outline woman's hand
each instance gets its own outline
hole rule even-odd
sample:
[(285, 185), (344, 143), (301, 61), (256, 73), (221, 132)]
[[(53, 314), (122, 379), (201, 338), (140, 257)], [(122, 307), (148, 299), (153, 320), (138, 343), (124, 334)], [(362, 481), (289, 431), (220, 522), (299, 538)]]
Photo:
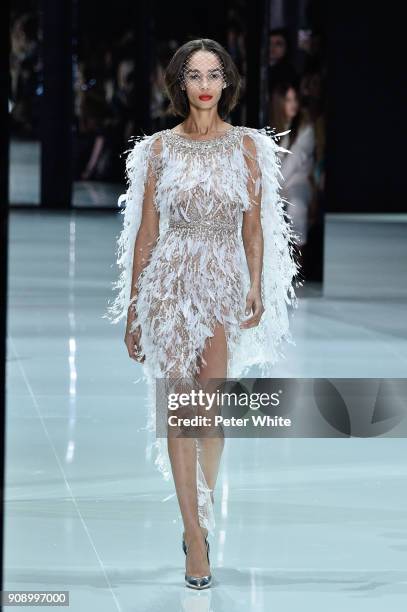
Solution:
[(240, 324), (240, 328), (245, 329), (255, 327), (259, 324), (261, 317), (265, 310), (262, 301), (260, 288), (252, 287), (248, 293), (246, 299), (246, 315), (248, 315), (252, 312), (252, 316), (241, 323)]
[(134, 360), (141, 363), (145, 362), (145, 356), (142, 352), (141, 339), (142, 334), (140, 325), (132, 332), (130, 332), (131, 325), (134, 320), (135, 316), (134, 312), (130, 308), (128, 314), (126, 330), (124, 341), (128, 351), (129, 357)]

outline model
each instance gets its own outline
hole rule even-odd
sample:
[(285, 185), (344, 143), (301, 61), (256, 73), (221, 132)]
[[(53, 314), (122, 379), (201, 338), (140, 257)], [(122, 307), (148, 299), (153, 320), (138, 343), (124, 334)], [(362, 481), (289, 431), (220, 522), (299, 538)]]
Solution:
[[(156, 378), (204, 387), (213, 379), (243, 377), (253, 365), (260, 367), (263, 376), (270, 376), (277, 360), (283, 357), (284, 341), (294, 344), (289, 327), (289, 307), (299, 305), (293, 285), (298, 272), (295, 250), (296, 236), (280, 195), (280, 169), (279, 152), (284, 151), (276, 142), (279, 136), (270, 128), (257, 129), (230, 125), (225, 120), (239, 99), (240, 77), (230, 56), (222, 46), (210, 39), (188, 41), (177, 50), (166, 69), (165, 82), (173, 113), (185, 119), (174, 128), (135, 138), (126, 160), (128, 190), (119, 200), (123, 215), (123, 228), (118, 239), (119, 280), (113, 284), (118, 293), (108, 309), (108, 317), (115, 323), (124, 318), (127, 322), (125, 340), (129, 356), (142, 364), (144, 377), (148, 385), (148, 428), (155, 431)], [(153, 444), (156, 455), (155, 462), (166, 479), (173, 476), (184, 527), (182, 544), (186, 557), (185, 585), (194, 588), (207, 588), (211, 583), (208, 534), (214, 531), (214, 492), (224, 440), (220, 433), (189, 438), (179, 430), (175, 434), (157, 438)]]
[(290, 83), (281, 83), (276, 86), (273, 93), (271, 119), (272, 125), (282, 130), (287, 130), (287, 134), (280, 140), (280, 145), (290, 151), (292, 155), (282, 155), (281, 171), (284, 177), (284, 181), (281, 193), (289, 203), (287, 211), (292, 219), (294, 229), (298, 237), (298, 244), (301, 252), (307, 241), (309, 210), (313, 197), (313, 186), (310, 178), (313, 172), (315, 148), (315, 132), (313, 124), (306, 109), (302, 108), (300, 104), (300, 93), (297, 85)]

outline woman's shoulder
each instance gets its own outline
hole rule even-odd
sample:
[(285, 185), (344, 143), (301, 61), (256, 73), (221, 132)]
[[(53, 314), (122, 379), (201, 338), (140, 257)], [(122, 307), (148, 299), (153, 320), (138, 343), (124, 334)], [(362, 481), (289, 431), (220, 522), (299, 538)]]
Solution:
[(225, 135), (209, 140), (193, 140), (178, 134), (172, 128), (163, 129), (151, 134), (145, 134), (131, 137), (134, 148), (152, 149), (157, 154), (161, 152), (164, 143), (169, 144), (184, 145), (187, 147), (194, 147), (211, 148), (233, 141), (237, 142), (242, 141), (245, 147), (255, 152), (256, 144), (276, 144), (274, 137), (279, 136), (274, 128), (267, 126), (260, 128), (254, 128), (249, 126), (239, 125), (231, 125), (230, 129), (223, 134)]
[(260, 128), (255, 128), (247, 126), (238, 126), (239, 128), (245, 136), (250, 138), (262, 140), (264, 139), (269, 140), (274, 140), (289, 132), (289, 130), (285, 132), (277, 133), (276, 128), (269, 125), (266, 125)]
[(255, 138), (260, 132), (260, 130), (256, 128), (251, 127), (247, 126), (239, 125), (238, 126), (234, 126), (235, 129), (240, 132), (244, 139), (249, 140), (251, 139), (249, 138)]
[[(255, 128), (247, 126), (241, 125), (230, 125), (230, 131), (239, 131), (243, 134), (251, 135), (256, 136), (260, 134), (261, 135), (273, 136), (276, 130), (272, 127), (268, 125), (261, 128)], [(130, 137), (130, 140), (137, 141), (153, 141), (158, 140), (167, 135), (179, 135), (174, 129), (166, 128), (167, 129), (160, 130), (149, 135), (144, 133), (140, 135)]]
[(284, 152), (287, 150), (279, 144), (282, 137), (290, 131), (288, 130), (284, 132), (277, 133), (276, 129), (267, 124), (266, 126), (259, 128), (255, 128), (246, 126), (242, 126), (240, 129), (242, 130), (244, 147), (254, 154), (262, 152), (266, 155), (271, 155), (280, 151)]
[(140, 154), (147, 154), (152, 153), (157, 154), (161, 153), (162, 147), (162, 135), (165, 130), (161, 130), (152, 134), (147, 134), (143, 133), (138, 135), (131, 136), (128, 141), (130, 145), (129, 149), (126, 152), (132, 157), (136, 156)]

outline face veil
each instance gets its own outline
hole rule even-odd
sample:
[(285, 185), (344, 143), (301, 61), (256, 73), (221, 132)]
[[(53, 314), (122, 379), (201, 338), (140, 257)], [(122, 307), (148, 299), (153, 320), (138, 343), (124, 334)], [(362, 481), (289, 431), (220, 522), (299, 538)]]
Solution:
[(219, 100), (223, 91), (229, 84), (223, 63), (220, 57), (214, 51), (201, 50), (193, 52), (185, 61), (183, 65), (178, 78), (179, 86), (192, 102), (198, 102), (200, 96), (209, 96), (212, 103)]

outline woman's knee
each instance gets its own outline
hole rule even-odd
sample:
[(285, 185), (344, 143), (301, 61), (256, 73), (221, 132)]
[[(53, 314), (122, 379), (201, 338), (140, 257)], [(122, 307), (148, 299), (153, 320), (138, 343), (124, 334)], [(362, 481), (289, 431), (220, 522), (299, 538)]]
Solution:
[(198, 374), (198, 379), (201, 384), (210, 382), (210, 379), (215, 378), (222, 378), (226, 376), (227, 368), (228, 349), (227, 342), (227, 338), (224, 326), (221, 324), (217, 324), (214, 330), (214, 335), (207, 338), (202, 355), (199, 359), (199, 366), (200, 370)]

